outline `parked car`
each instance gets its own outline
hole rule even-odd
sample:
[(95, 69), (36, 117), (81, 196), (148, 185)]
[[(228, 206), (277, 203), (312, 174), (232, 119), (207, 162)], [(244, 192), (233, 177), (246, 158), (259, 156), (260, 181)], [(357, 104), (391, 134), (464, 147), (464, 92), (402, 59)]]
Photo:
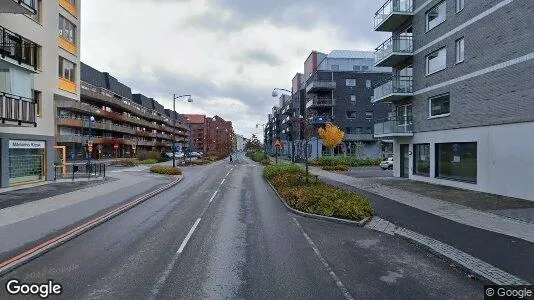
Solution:
[(393, 168), (393, 157), (390, 157), (385, 159), (380, 163), (380, 167), (384, 170), (392, 170)]
[(203, 156), (198, 152), (192, 151), (194, 152), (190, 152), (188, 155), (188, 157), (191, 157), (200, 158)]
[[(175, 157), (178, 158), (182, 158), (184, 157), (184, 153), (180, 152), (175, 152)], [(174, 157), (173, 156), (173, 153), (171, 152), (167, 152), (165, 155), (170, 158)]]

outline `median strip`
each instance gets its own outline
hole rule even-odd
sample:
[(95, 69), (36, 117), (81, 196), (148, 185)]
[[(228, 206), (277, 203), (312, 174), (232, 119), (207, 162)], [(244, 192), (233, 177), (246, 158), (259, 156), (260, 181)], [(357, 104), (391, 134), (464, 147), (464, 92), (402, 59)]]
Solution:
[(124, 204), (113, 210), (75, 227), (42, 243), (11, 258), (0, 263), (0, 276), (5, 274), (12, 270), (41, 255), (76, 237), (85, 232), (117, 216), (152, 197), (172, 187), (179, 183), (183, 177), (180, 177), (168, 184)]

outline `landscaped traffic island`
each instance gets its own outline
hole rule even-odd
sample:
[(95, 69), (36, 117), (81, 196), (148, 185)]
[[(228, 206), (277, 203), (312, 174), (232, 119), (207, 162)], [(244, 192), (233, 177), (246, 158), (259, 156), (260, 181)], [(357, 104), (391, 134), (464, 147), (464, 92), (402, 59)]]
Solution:
[(153, 174), (154, 173), (166, 175), (182, 175), (182, 170), (179, 168), (170, 166), (156, 165), (155, 165), (150, 168), (150, 170)]
[(264, 170), (264, 176), (274, 187), (283, 200), (291, 207), (300, 211), (308, 213), (326, 216), (359, 221), (373, 215), (373, 209), (369, 200), (358, 194), (350, 192), (322, 182), (310, 177), (306, 184), (306, 173), (299, 165), (293, 164), (276, 164), (278, 165), (266, 166)]

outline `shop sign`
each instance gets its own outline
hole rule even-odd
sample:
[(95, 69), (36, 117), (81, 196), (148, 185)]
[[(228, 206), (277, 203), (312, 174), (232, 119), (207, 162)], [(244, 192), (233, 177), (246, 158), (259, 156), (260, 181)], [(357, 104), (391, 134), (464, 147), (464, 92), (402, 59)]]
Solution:
[(45, 147), (45, 141), (38, 141), (18, 140), (10, 140), (9, 143), (9, 148), (12, 149), (44, 149)]

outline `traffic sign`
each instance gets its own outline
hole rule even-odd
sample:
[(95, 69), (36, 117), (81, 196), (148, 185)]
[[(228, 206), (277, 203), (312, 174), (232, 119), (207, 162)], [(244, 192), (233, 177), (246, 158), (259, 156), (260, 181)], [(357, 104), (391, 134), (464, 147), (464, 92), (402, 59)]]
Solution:
[(119, 147), (119, 145), (118, 144), (114, 144), (114, 149), (118, 149)]
[(282, 147), (280, 140), (277, 140), (275, 143), (275, 147), (279, 149)]
[(92, 147), (93, 145), (93, 141), (89, 141), (87, 142), (89, 147)]
[(92, 152), (93, 151), (93, 147), (92, 146), (88, 146), (88, 152)]

